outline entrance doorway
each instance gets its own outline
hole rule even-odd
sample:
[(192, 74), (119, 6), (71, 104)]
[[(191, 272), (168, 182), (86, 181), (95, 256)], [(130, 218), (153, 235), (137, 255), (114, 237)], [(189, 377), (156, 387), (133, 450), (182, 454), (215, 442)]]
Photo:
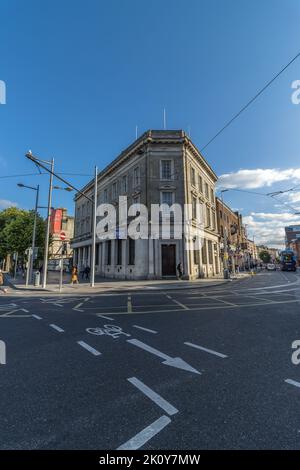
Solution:
[(162, 265), (162, 276), (176, 276), (176, 245), (174, 244), (163, 244), (162, 246), (161, 244)]

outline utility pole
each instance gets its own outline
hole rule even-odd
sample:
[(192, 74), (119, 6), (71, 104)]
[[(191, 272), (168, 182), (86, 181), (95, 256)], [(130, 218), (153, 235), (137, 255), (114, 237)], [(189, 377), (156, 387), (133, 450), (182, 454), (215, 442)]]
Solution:
[(35, 208), (34, 221), (32, 239), (32, 255), (30, 261), (30, 265), (29, 274), (30, 280), (32, 283), (33, 277), (33, 268), (35, 249), (36, 229), (37, 220), (37, 216), (39, 197), (39, 185), (37, 185), (36, 192), (36, 199)]
[(96, 253), (96, 231), (97, 209), (97, 184), (98, 170), (96, 165), (95, 167), (95, 173), (94, 190), (93, 211), (92, 235), (92, 242), (91, 263), (91, 277), (90, 286), (93, 287), (95, 286), (95, 267), (96, 261), (95, 257)]
[(43, 275), (43, 288), (45, 289), (47, 285), (47, 276), (48, 260), (49, 240), (50, 226), (51, 214), (52, 194), (53, 180), (54, 162), (54, 158), (52, 158), (50, 166), (51, 170), (49, 184), (48, 200), (47, 215), (47, 221), (46, 234), (45, 241), (44, 254)]
[[(227, 235), (227, 227), (228, 226), (224, 225), (224, 246), (223, 265), (223, 273), (224, 279), (228, 279), (230, 277), (229, 273), (228, 264), (228, 254)], [(224, 206), (223, 193), (229, 190), (227, 189), (221, 191), (221, 197), (223, 209), (223, 216), (224, 214)]]

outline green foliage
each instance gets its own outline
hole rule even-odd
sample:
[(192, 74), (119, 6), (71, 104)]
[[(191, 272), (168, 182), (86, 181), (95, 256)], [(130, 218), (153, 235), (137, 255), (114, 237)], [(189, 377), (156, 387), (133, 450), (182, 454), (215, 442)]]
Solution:
[[(5, 257), (7, 254), (11, 254), (14, 252), (18, 252), (20, 257), (23, 257), (26, 249), (32, 246), (32, 235), (34, 220), (34, 211), (28, 211), (16, 208), (17, 207), (12, 207), (0, 212), (0, 259)], [(41, 258), (43, 254), (43, 250), (46, 228), (46, 223), (38, 214), (37, 218), (36, 235), (36, 246), (39, 247), (39, 253), (38, 257)]]
[(266, 250), (262, 250), (259, 254), (259, 258), (265, 263), (270, 263), (271, 259), (271, 257), (270, 253)]

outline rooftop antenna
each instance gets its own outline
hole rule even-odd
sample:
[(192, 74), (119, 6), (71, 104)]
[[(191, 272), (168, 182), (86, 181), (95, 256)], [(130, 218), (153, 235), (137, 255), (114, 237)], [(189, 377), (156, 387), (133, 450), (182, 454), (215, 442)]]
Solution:
[(188, 135), (190, 139), (191, 137), (191, 128), (192, 127), (188, 126)]
[(136, 124), (136, 141), (138, 137), (138, 127)]
[(164, 130), (166, 130), (166, 110), (164, 107), (163, 112), (163, 120)]

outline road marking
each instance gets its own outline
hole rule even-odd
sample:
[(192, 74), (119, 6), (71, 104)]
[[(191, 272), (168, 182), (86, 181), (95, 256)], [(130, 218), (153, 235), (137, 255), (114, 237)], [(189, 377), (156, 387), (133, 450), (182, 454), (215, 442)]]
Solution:
[(184, 343), (184, 344), (191, 347), (202, 350), (211, 354), (218, 356), (222, 358), (227, 358), (228, 356), (213, 350), (197, 345), (193, 343), (187, 342)]
[(128, 313), (132, 313), (132, 306), (131, 295), (128, 295), (127, 305), (127, 309)]
[(113, 318), (100, 314), (96, 314), (97, 316), (105, 319), (110, 320), (111, 320), (112, 322)]
[(136, 387), (145, 395), (151, 400), (155, 403), (167, 413), (167, 414), (172, 415), (176, 414), (178, 411), (177, 409), (162, 397), (138, 379), (134, 377), (126, 379), (130, 382), (130, 383)]
[(143, 446), (147, 442), (153, 437), (157, 434), (163, 429), (171, 422), (170, 418), (164, 415), (154, 422), (128, 441), (116, 449), (119, 450), (136, 450)]
[(150, 333), (157, 334), (157, 331), (153, 330), (143, 327), (137, 325), (133, 325), (133, 327), (134, 327), (141, 330), (146, 331)]
[[(300, 302), (300, 299), (296, 299), (292, 300), (278, 301), (273, 301), (270, 303), (265, 302), (261, 303), (260, 302), (248, 304), (236, 305), (225, 305), (227, 304), (222, 305), (208, 306), (201, 307), (199, 303), (199, 306), (191, 307), (187, 308), (188, 311), (208, 310), (231, 309), (238, 308), (242, 308), (262, 306), (269, 306), (272, 302), (272, 305), (279, 304), (295, 303)], [(150, 313), (154, 314), (159, 313), (170, 313), (170, 311), (175, 312), (182, 312), (182, 309), (175, 309), (170, 310), (170, 309), (157, 310), (139, 311), (135, 311), (134, 314), (146, 314)], [(106, 312), (115, 315), (124, 315), (128, 314), (127, 310), (122, 312)]]
[(33, 317), (38, 320), (42, 320), (42, 317), (38, 316), (39, 315), (32, 314), (32, 318)]
[(76, 310), (80, 308), (83, 304), (83, 302), (79, 303), (73, 308), (73, 310), (76, 309)]
[(293, 385), (299, 388), (300, 388), (300, 382), (295, 381), (291, 379), (286, 379), (285, 382), (289, 384)]
[(50, 327), (61, 333), (65, 331), (64, 330), (58, 326), (54, 324), (49, 324)]
[(169, 297), (171, 300), (182, 308), (186, 310), (190, 310), (188, 309), (190, 308), (180, 302), (176, 300), (171, 297)]
[(163, 359), (163, 365), (167, 365), (181, 369), (198, 374), (202, 374), (179, 357), (175, 357), (173, 358), (150, 346), (136, 339), (131, 339), (126, 341), (142, 349)]
[(97, 356), (101, 355), (101, 353), (83, 341), (78, 341), (77, 343), (85, 349), (92, 353), (93, 355)]

